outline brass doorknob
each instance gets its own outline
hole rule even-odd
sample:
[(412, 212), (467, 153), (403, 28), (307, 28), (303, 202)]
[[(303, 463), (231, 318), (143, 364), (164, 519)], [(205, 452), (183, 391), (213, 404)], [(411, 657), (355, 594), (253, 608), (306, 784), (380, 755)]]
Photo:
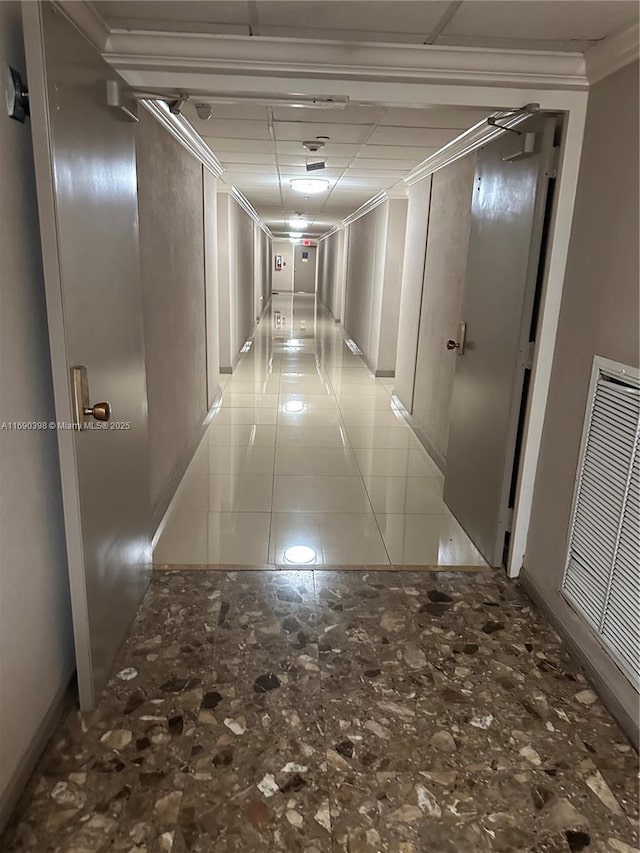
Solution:
[(84, 412), (85, 416), (93, 416), (94, 419), (106, 422), (110, 420), (111, 414), (111, 408), (110, 403), (105, 401), (97, 403), (92, 406), (85, 408)]
[(460, 344), (454, 340), (453, 339), (449, 339), (446, 344), (447, 351), (448, 350), (452, 350), (460, 347)]

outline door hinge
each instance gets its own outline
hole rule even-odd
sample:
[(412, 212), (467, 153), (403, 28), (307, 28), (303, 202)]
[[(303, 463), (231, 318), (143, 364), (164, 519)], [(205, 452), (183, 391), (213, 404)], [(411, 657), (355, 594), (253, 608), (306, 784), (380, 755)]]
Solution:
[(549, 162), (545, 172), (547, 177), (553, 179), (557, 178), (559, 164), (560, 146), (555, 146), (551, 148), (549, 156)]
[(511, 531), (512, 529), (514, 511), (511, 507), (506, 509), (504, 518), (505, 522), (504, 525), (506, 531)]
[(532, 370), (535, 353), (535, 341), (529, 341), (527, 348), (525, 352), (525, 369)]

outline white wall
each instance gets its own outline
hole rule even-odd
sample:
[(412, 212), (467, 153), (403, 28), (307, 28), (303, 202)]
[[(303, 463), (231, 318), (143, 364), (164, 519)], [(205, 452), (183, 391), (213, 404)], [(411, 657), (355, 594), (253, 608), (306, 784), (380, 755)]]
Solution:
[[(0, 430), (0, 830), (37, 759), (60, 697), (65, 690), (75, 666), (73, 645), (56, 433), (48, 430), (28, 431)], [(55, 418), (39, 234), (29, 121), (23, 124), (10, 120), (4, 111), (0, 117), (0, 205), (0, 265), (2, 272), (0, 299), (0, 421), (49, 421)], [(0, 4), (0, 59), (25, 73), (20, 3), (4, 2)]]
[(360, 348), (370, 368), (379, 375), (393, 375), (395, 367), (403, 256), (406, 225), (407, 199), (390, 199), (350, 225), (347, 250), (346, 291), (344, 325), (347, 332)]
[(639, 181), (638, 158), (639, 132), (638, 65), (637, 61), (594, 85), (590, 93), (583, 149), (551, 381), (535, 484), (523, 575), (527, 588), (541, 601), (561, 632), (590, 669), (604, 697), (631, 737), (638, 741), (638, 699), (634, 689), (559, 592), (565, 564), (573, 494), (590, 378), (594, 354), (637, 367), (639, 363), (638, 319), (640, 311), (638, 284)]

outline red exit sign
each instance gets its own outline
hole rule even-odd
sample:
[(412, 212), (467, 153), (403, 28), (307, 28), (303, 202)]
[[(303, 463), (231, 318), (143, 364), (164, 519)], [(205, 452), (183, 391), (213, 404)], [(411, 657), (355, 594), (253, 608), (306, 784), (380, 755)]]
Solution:
[(311, 240), (307, 239), (303, 239), (303, 245), (306, 246), (310, 246), (311, 244)]

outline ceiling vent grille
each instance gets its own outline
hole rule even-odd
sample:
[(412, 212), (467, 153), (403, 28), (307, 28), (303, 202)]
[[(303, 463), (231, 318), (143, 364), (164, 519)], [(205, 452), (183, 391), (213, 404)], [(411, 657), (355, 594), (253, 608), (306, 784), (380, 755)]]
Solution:
[(562, 586), (563, 595), (586, 621), (608, 652), (640, 693), (640, 382), (634, 369), (596, 357), (585, 424), (571, 524), (567, 563)]

